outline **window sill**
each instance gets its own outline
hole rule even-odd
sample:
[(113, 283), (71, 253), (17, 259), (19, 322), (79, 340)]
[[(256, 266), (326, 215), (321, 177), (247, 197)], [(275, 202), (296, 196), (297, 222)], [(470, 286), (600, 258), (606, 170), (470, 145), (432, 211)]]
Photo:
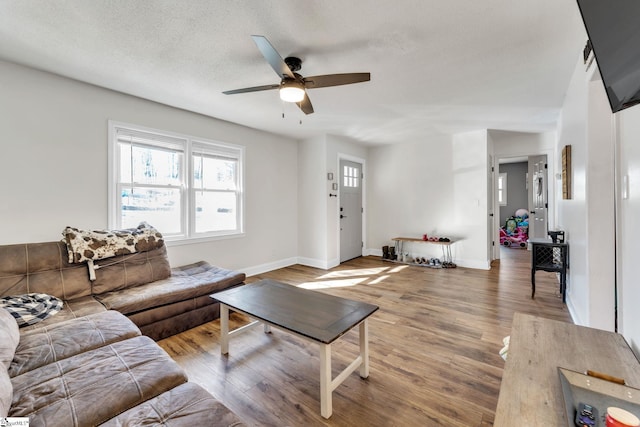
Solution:
[(245, 235), (245, 233), (235, 233), (233, 234), (201, 237), (183, 238), (179, 238), (172, 240), (169, 238), (165, 237), (165, 243), (167, 247), (195, 244), (217, 241), (230, 239), (243, 238)]

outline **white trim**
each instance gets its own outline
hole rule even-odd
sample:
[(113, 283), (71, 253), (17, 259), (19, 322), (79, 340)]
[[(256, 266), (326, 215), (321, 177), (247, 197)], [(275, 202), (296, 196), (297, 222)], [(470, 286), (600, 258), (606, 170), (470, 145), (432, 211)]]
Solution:
[(317, 259), (302, 257), (298, 257), (297, 259), (297, 263), (302, 265), (316, 268), (320, 269), (327, 270), (330, 268), (329, 263), (327, 260)]
[[(108, 120), (108, 226), (112, 229), (123, 228), (121, 221), (121, 198), (118, 189), (121, 185), (119, 176), (120, 166), (119, 162), (120, 156), (119, 148), (122, 141), (117, 135), (127, 135), (156, 141), (159, 147), (166, 146), (172, 149), (182, 151), (183, 159), (181, 164), (180, 193), (181, 204), (180, 221), (180, 233), (174, 234), (165, 233), (165, 239), (177, 245), (244, 236), (245, 220), (244, 210), (245, 204), (244, 173), (245, 147), (240, 145), (157, 129), (112, 120)], [(233, 191), (236, 196), (235, 214), (236, 218), (236, 228), (232, 230), (213, 231), (196, 233), (196, 217), (193, 167), (193, 152), (228, 154), (230, 158), (237, 160), (236, 175), (236, 187)], [(160, 185), (159, 187), (177, 188), (177, 186)], [(145, 184), (134, 184), (138, 187)]]
[(294, 257), (290, 258), (284, 259), (281, 260), (250, 267), (240, 268), (237, 270), (244, 272), (248, 278), (249, 277), (257, 275), (268, 272), (300, 263), (298, 258)]

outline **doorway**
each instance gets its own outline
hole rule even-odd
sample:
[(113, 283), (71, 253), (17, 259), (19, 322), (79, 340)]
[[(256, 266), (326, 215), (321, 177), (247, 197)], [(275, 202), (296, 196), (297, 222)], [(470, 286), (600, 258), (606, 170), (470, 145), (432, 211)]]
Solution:
[(362, 217), (363, 213), (362, 192), (362, 183), (363, 179), (362, 164), (354, 161), (344, 159), (340, 159), (339, 165), (340, 175), (340, 180), (339, 218), (340, 224), (340, 263), (344, 262), (354, 258), (362, 256), (363, 245), (362, 232)]
[[(498, 159), (498, 173), (495, 179), (496, 197), (495, 206), (497, 211), (494, 236), (495, 246), (525, 249), (530, 238), (546, 238), (548, 227), (548, 181), (547, 154)], [(493, 255), (500, 259), (499, 251)]]

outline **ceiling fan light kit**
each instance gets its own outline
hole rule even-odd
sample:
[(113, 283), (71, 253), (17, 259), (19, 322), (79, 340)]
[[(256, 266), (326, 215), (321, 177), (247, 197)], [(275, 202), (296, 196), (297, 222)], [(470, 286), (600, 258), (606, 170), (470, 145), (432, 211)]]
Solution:
[(305, 92), (304, 85), (300, 82), (296, 80), (290, 79), (283, 79), (279, 90), (279, 94), (282, 101), (296, 103), (301, 102), (305, 96)]
[(300, 70), (302, 61), (296, 57), (288, 57), (283, 60), (280, 55), (264, 36), (254, 35), (252, 37), (258, 48), (271, 67), (281, 79), (280, 85), (273, 84), (226, 91), (222, 92), (227, 95), (278, 89), (282, 101), (294, 103), (306, 114), (312, 114), (314, 110), (305, 89), (329, 87), (370, 81), (370, 73), (353, 73), (322, 75), (314, 76), (306, 78), (295, 72)]

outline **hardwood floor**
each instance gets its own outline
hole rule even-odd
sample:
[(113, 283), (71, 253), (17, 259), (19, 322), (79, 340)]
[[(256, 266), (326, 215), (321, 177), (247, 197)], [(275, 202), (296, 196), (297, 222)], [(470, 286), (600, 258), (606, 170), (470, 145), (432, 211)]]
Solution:
[[(570, 316), (559, 295), (555, 274), (538, 271), (536, 275), (536, 300), (531, 299), (529, 251), (503, 248), (500, 262), (496, 262), (490, 271), (459, 268), (438, 270), (385, 262), (376, 257), (361, 257), (327, 271), (296, 265), (249, 278), (248, 282), (268, 278), (378, 305), (380, 309), (369, 318), (370, 377), (364, 381), (355, 372), (333, 392), (333, 416), (327, 421), (320, 416), (319, 357), (317, 345), (278, 330), (266, 335), (260, 327), (231, 339), (229, 357), (220, 355), (218, 320), (158, 342), (188, 373), (190, 380), (202, 385), (251, 426), (492, 426), (504, 363), (498, 353), (502, 346), (502, 339), (509, 334), (513, 314), (517, 311), (569, 322)], [(357, 328), (334, 342), (332, 356), (334, 376), (351, 362), (358, 352)], [(234, 313), (231, 318), (232, 328), (245, 323), (248, 319)]]

